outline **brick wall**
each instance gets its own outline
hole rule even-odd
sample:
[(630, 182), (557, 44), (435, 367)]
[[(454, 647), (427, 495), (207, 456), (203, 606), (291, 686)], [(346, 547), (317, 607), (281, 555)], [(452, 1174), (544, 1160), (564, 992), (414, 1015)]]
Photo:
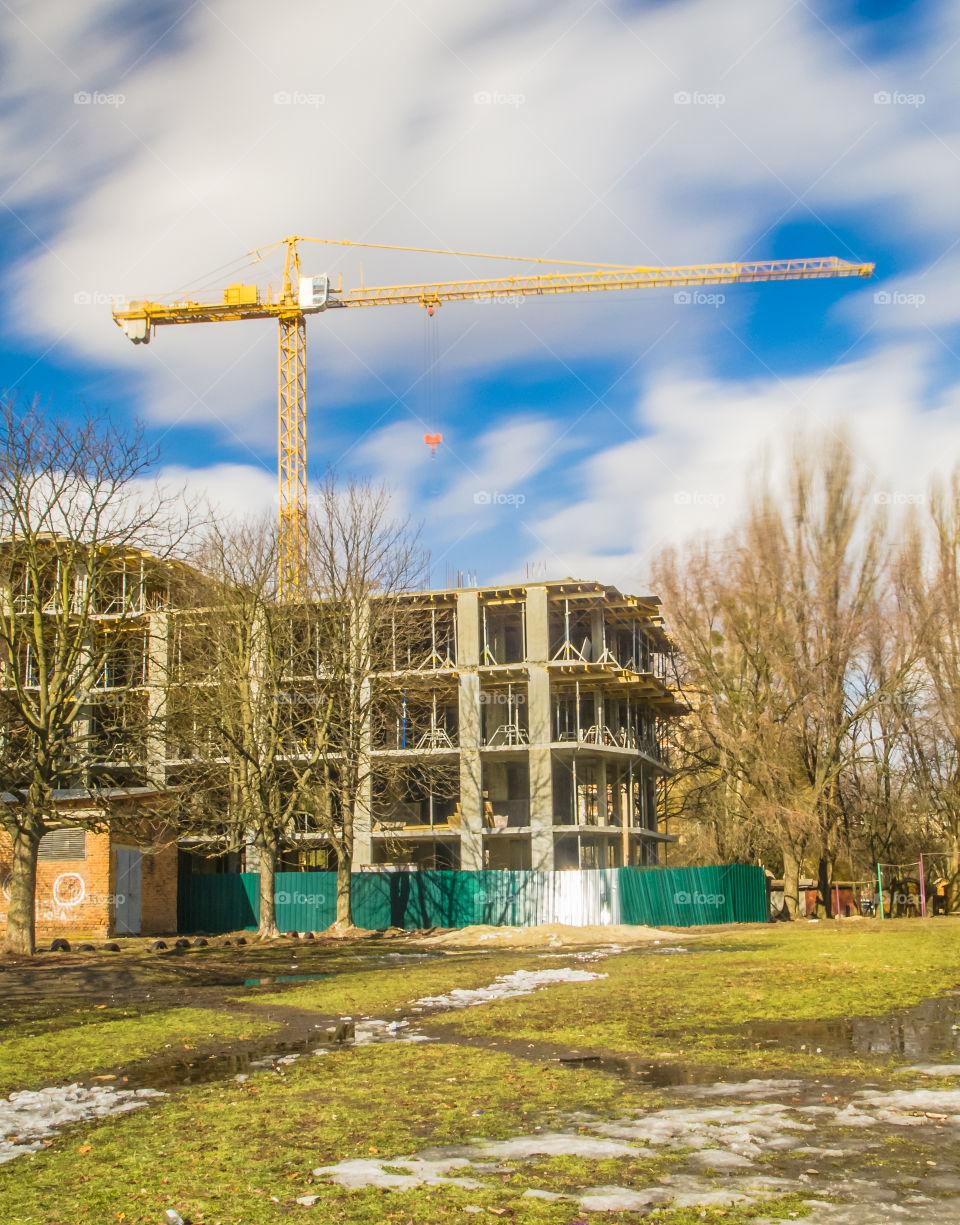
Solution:
[[(155, 828), (145, 826), (139, 830), (127, 827), (122, 834), (86, 832), (85, 838), (86, 858), (39, 863), (36, 914), (37, 938), (45, 941), (61, 935), (75, 940), (84, 937), (105, 938), (116, 933), (117, 846), (142, 848), (141, 935), (176, 933), (177, 921), (177, 848), (167, 837), (159, 836)], [(9, 877), (12, 865), (12, 847), (8, 836), (0, 830), (0, 936), (5, 931), (9, 898)]]
[[(110, 930), (111, 912), (111, 870), (110, 835), (86, 832), (86, 858), (38, 863), (36, 922), (38, 938), (52, 938), (56, 936), (107, 936)], [(12, 864), (12, 847), (7, 834), (0, 832), (0, 930), (5, 930), (9, 897), (9, 876)]]
[[(156, 850), (145, 850), (142, 859), (142, 889), (141, 934), (171, 934), (177, 931), (177, 891), (178, 857), (176, 844), (169, 843)], [(141, 846), (150, 847), (149, 839), (145, 837), (140, 840)]]

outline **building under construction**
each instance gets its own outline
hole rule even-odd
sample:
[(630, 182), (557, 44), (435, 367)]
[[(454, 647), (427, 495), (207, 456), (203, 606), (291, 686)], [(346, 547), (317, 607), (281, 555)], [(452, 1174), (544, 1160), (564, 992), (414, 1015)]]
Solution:
[(392, 788), (390, 801), (378, 801), (374, 763), (368, 809), (371, 819), (357, 828), (356, 865), (400, 864), (467, 869), (559, 869), (654, 864), (663, 861), (662, 844), (672, 839), (661, 828), (668, 765), (664, 748), (666, 720), (683, 712), (666, 679), (669, 645), (654, 597), (633, 597), (598, 582), (562, 581), (410, 594), (397, 609), (404, 622), (390, 670), (379, 675), (385, 707), (377, 721), (371, 753), (394, 770), (409, 769), (409, 784)]
[[(663, 844), (673, 840), (662, 827), (668, 767), (664, 745), (667, 720), (684, 712), (666, 679), (670, 648), (654, 597), (626, 596), (613, 587), (570, 579), (499, 587), (462, 587), (392, 596), (372, 687), (363, 792), (354, 814), (354, 868), (361, 870), (392, 866), (463, 870), (603, 868), (663, 863)], [(50, 923), (84, 919), (84, 926), (112, 932), (168, 929), (177, 889), (172, 830), (157, 841), (157, 819), (176, 812), (193, 764), (220, 756), (178, 720), (177, 656), (185, 629), (204, 614), (178, 607), (170, 582), (179, 568), (139, 554), (122, 558), (97, 597), (93, 618), (101, 659), (79, 724), (77, 769), (55, 798), (68, 825), (78, 801), (102, 810), (109, 834), (57, 829), (40, 842), (40, 864), (50, 863)], [(220, 855), (215, 832), (181, 831), (180, 872), (257, 870), (254, 846)], [(333, 849), (320, 824), (305, 813), (291, 823), (280, 867), (307, 870), (334, 867)], [(288, 699), (307, 697), (323, 684), (320, 658), (310, 674), (290, 678)], [(0, 837), (0, 878), (9, 869), (10, 841)], [(20, 661), (25, 686), (35, 685), (29, 650)], [(157, 919), (148, 919), (148, 894), (164, 900)], [(83, 904), (64, 901), (65, 880)], [(123, 807), (123, 828), (113, 829), (116, 805)], [(96, 915), (87, 912), (94, 897), (104, 899)]]

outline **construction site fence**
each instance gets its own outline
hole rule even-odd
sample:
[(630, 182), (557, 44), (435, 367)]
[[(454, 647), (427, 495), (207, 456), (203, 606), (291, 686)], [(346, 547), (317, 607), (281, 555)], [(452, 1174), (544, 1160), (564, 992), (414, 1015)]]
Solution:
[[(475, 925), (525, 927), (546, 924), (601, 926), (621, 924), (678, 927), (768, 921), (768, 898), (764, 869), (753, 865), (729, 865), (677, 868), (628, 868), (570, 871), (364, 871), (352, 876), (352, 908), (355, 925), (372, 930), (442, 928), (460, 928)], [(259, 926), (259, 874), (182, 874), (178, 892), (178, 924), (180, 932), (216, 934)], [(275, 879), (276, 916), (280, 931), (320, 931), (334, 922), (336, 915), (336, 872), (277, 872)]]

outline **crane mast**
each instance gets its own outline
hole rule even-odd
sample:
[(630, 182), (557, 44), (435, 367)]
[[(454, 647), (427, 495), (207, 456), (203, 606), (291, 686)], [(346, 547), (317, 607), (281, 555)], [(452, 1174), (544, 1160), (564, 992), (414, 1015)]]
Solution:
[(283, 294), (288, 301), (293, 299), (293, 285), (297, 286), (297, 308), (284, 311), (279, 315), (278, 390), (279, 560), (278, 587), (283, 599), (302, 591), (306, 562), (307, 479), (306, 474), (307, 449), (306, 318), (299, 306), (300, 264), (295, 242), (287, 244), (284, 271)]
[[(568, 261), (524, 261), (567, 265), (563, 271), (470, 280), (353, 288), (344, 293), (339, 277), (301, 275), (297, 242), (331, 242), (292, 236), (250, 254), (259, 260), (269, 251), (285, 247), (283, 281), (277, 293), (248, 284), (230, 284), (224, 289), (222, 302), (180, 300), (172, 303), (150, 300), (133, 301), (112, 310), (113, 318), (134, 344), (148, 343), (156, 326), (271, 318), (278, 320), (278, 430), (279, 542), (278, 594), (282, 600), (296, 600), (302, 596), (307, 564), (307, 478), (306, 315), (334, 309), (413, 304), (432, 310), (445, 302), (649, 288), (871, 276), (875, 265), (825, 257), (664, 267), (589, 265)], [(434, 249), (392, 247), (388, 249), (475, 256), (479, 253), (438, 251)], [(341, 242), (335, 246), (387, 246)], [(518, 259), (511, 256), (492, 256), (497, 259)]]

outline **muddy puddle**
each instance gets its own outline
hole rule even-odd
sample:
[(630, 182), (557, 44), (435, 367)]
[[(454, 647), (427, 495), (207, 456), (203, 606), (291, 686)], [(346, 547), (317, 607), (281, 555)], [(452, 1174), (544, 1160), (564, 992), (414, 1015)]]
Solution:
[(318, 1050), (336, 1050), (336, 1046), (332, 1044), (324, 1046), (326, 1039), (319, 1029), (312, 1036), (294, 1041), (271, 1041), (252, 1046), (244, 1050), (214, 1053), (196, 1060), (141, 1064), (123, 1079), (123, 1087), (149, 1087), (167, 1091), (185, 1086), (214, 1082), (273, 1068), (280, 1069)]
[(954, 995), (928, 999), (912, 1007), (877, 1016), (832, 1018), (827, 1020), (746, 1023), (735, 1030), (738, 1040), (757, 1046), (786, 1050), (794, 1053), (823, 1054), (831, 1056), (869, 1055), (886, 1055), (909, 1060), (947, 1060), (960, 1054), (960, 995)]
[(301, 1059), (336, 1054), (364, 1045), (428, 1040), (402, 1020), (392, 1022), (361, 1019), (351, 1024), (338, 1017), (329, 1017), (291, 1030), (283, 1040), (274, 1037), (251, 1043), (240, 1043), (220, 1051), (201, 1053), (190, 1059), (177, 1059), (161, 1056), (138, 1063), (122, 1075), (85, 1078), (80, 1082), (89, 1084), (111, 1082), (124, 1089), (146, 1087), (168, 1091), (181, 1087), (248, 1076), (256, 1072), (273, 1070), (278, 1072)]
[(563, 1066), (592, 1069), (655, 1088), (666, 1088), (713, 1083), (721, 1078), (717, 1068), (676, 1062), (655, 1062), (639, 1057), (626, 1057), (610, 1053), (584, 1056), (568, 1055), (559, 1057), (557, 1061)]

